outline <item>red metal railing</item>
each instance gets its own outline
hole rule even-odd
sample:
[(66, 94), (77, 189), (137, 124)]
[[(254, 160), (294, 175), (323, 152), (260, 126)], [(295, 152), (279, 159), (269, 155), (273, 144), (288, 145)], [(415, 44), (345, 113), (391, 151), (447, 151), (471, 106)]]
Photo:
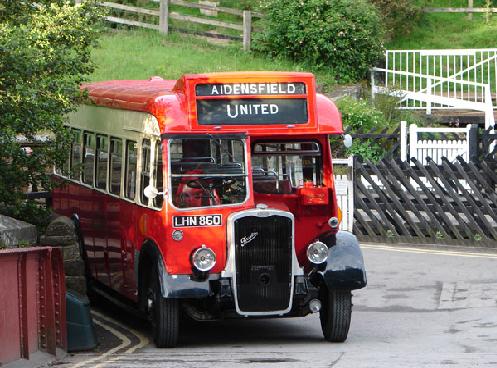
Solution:
[(0, 251), (0, 365), (22, 358), (29, 359), (31, 353), (40, 350), (55, 355), (57, 346), (65, 351), (67, 347), (65, 285), (62, 256), (59, 248), (39, 247), (37, 248), (9, 249)]

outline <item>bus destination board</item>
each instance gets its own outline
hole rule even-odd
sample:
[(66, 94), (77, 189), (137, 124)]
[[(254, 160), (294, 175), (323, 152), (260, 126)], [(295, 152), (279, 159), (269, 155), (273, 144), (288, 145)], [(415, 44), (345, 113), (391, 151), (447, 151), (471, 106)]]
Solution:
[[(263, 125), (286, 124), (304, 124), (308, 122), (308, 108), (307, 99), (299, 97), (306, 94), (306, 87), (304, 83), (232, 83), (228, 84), (201, 84), (196, 86), (196, 97), (221, 97), (216, 99), (210, 98), (197, 100), (197, 117), (199, 125)], [(272, 96), (260, 98), (249, 97), (253, 95)], [(277, 98), (280, 96), (293, 96), (290, 98)]]

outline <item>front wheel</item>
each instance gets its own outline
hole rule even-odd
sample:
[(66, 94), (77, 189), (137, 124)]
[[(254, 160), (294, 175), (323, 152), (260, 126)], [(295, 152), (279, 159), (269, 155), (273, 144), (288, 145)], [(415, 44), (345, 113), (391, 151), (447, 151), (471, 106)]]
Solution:
[(172, 348), (177, 345), (179, 333), (179, 307), (177, 299), (170, 299), (162, 297), (157, 269), (156, 268), (148, 285), (148, 311), (149, 317), (152, 327), (152, 331), (155, 344), (159, 348)]
[(324, 290), (321, 298), (323, 305), (320, 314), (320, 319), (324, 337), (327, 341), (334, 342), (344, 342), (347, 338), (351, 320), (352, 308), (352, 293), (348, 290)]

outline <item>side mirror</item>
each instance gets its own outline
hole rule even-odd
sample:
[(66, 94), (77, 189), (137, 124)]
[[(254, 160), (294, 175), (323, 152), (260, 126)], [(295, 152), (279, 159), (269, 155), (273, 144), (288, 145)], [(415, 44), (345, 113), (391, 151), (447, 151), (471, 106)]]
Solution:
[(159, 192), (157, 188), (156, 188), (152, 185), (148, 185), (144, 190), (144, 194), (146, 198), (152, 199), (156, 198), (159, 194)]
[(353, 143), (353, 139), (351, 135), (349, 134), (347, 134), (343, 136), (343, 141), (344, 145), (346, 148), (350, 148), (351, 147)]

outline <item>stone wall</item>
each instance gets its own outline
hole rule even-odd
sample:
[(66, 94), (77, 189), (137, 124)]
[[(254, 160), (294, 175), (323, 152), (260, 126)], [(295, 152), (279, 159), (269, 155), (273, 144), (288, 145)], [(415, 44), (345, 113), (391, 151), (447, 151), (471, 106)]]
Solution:
[(64, 263), (64, 267), (66, 278), (66, 288), (83, 296), (86, 296), (86, 291), (85, 269), (84, 262), (81, 256), (79, 241), (73, 221), (67, 217), (61, 216), (52, 221), (47, 227), (45, 235), (41, 237), (40, 241), (42, 245), (52, 246), (60, 247), (63, 255)]
[(7, 216), (0, 215), (0, 248), (12, 248), (22, 246), (29, 246), (35, 244), (37, 241), (37, 230), (35, 226), (25, 222), (17, 220)]

